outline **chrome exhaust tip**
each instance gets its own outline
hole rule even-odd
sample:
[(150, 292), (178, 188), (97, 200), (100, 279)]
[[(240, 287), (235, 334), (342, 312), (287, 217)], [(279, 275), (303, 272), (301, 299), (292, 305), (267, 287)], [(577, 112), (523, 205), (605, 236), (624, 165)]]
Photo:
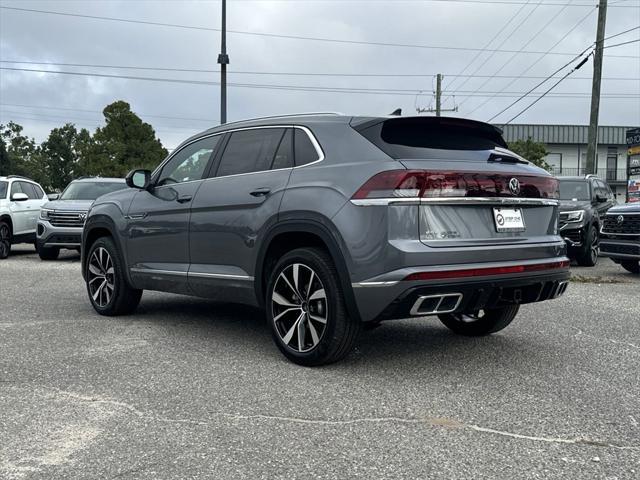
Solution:
[(456, 310), (462, 301), (463, 297), (462, 293), (448, 293), (446, 294), (441, 294), (424, 296), (420, 296), (417, 298), (410, 311), (410, 315), (415, 316), (420, 316), (441, 314), (450, 313)]

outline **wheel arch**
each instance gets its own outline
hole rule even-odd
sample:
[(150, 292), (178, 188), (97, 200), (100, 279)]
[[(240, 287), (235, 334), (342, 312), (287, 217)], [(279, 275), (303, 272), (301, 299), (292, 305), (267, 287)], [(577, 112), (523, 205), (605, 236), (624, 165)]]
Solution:
[(354, 319), (361, 320), (351, 285), (343, 241), (337, 232), (332, 232), (327, 226), (312, 220), (291, 220), (277, 224), (268, 231), (258, 253), (257, 257), (254, 280), (255, 295), (260, 306), (264, 306), (264, 300), (267, 280), (266, 276), (269, 270), (269, 265), (274, 264), (283, 254), (296, 248), (305, 247), (317, 247), (324, 248), (329, 254), (333, 261), (339, 276), (339, 281), (344, 294), (346, 307), (349, 315)]
[[(104, 216), (90, 217), (83, 229), (81, 247), (81, 256), (82, 274), (84, 279), (86, 274), (85, 270), (88, 252), (91, 245), (98, 239), (104, 237), (109, 237), (113, 239), (122, 257), (121, 259), (125, 267), (127, 266), (126, 257), (126, 253), (123, 249), (120, 237), (117, 233), (117, 229), (111, 218)], [(125, 276), (130, 283), (131, 280), (128, 269), (129, 268), (125, 268)]]
[(7, 214), (2, 214), (4, 215), (0, 215), (0, 221), (2, 221), (7, 222), (10, 228), (10, 233), (12, 237), (13, 235), (13, 222), (11, 216)]

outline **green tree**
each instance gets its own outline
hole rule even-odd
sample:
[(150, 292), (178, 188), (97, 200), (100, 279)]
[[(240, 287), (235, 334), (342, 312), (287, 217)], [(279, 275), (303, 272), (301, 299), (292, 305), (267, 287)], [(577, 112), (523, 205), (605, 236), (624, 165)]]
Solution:
[(29, 177), (39, 182), (45, 179), (45, 173), (42, 171), (40, 157), (40, 149), (33, 138), (28, 138), (22, 134), (23, 128), (22, 126), (13, 122), (10, 122), (5, 125), (0, 125), (0, 137), (2, 141), (0, 148), (2, 160), (0, 167), (4, 173), (8, 174), (21, 175)]
[(80, 160), (82, 172), (89, 175), (123, 177), (133, 168), (144, 168), (153, 169), (165, 158), (168, 152), (156, 137), (152, 126), (142, 121), (136, 114), (132, 112), (128, 103), (123, 101), (116, 101), (103, 109), (106, 125), (98, 128), (90, 141), (85, 141), (81, 149), (83, 153)]
[(90, 140), (90, 133), (85, 129), (77, 130), (73, 124), (67, 123), (62, 127), (53, 129), (50, 133), (48, 138), (41, 146), (41, 161), (48, 178), (47, 187), (52, 190), (60, 191), (66, 187), (70, 181), (79, 176), (80, 172), (80, 159), (86, 152), (87, 148), (87, 144)]
[(509, 144), (509, 149), (538, 166), (550, 172), (551, 166), (545, 161), (545, 157), (549, 154), (544, 143), (533, 141), (530, 137), (526, 140), (518, 140)]

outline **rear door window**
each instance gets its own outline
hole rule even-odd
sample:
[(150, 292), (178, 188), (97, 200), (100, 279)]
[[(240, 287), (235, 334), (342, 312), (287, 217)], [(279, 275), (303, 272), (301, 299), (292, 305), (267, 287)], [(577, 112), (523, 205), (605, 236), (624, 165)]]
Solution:
[(221, 159), (217, 173), (217, 177), (249, 173), (270, 170), (278, 148), (285, 132), (283, 128), (261, 128), (232, 132)]
[(280, 142), (280, 144), (274, 158), (272, 165), (272, 170), (287, 168), (293, 167), (293, 133), (292, 129), (287, 129)]
[(0, 181), (0, 199), (5, 199), (7, 194), (8, 187), (8, 183), (3, 181)]
[(302, 166), (319, 160), (319, 155), (308, 135), (304, 130), (297, 128), (295, 131), (295, 160), (296, 166)]

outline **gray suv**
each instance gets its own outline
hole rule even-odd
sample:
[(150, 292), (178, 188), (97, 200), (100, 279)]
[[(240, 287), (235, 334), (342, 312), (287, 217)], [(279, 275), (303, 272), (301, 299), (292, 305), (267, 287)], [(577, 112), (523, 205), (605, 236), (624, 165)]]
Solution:
[(496, 332), (509, 325), (522, 304), (555, 298), (565, 292), (569, 275), (565, 241), (558, 235), (558, 181), (507, 149), (500, 131), (489, 124), (463, 119), (424, 117), (357, 117), (329, 114), (309, 114), (242, 121), (213, 128), (184, 141), (154, 172), (135, 170), (125, 179), (131, 188), (101, 197), (90, 209), (83, 233), (82, 270), (91, 304), (102, 315), (127, 314), (137, 307), (144, 289), (179, 293), (263, 307), (277, 347), (291, 360), (302, 365), (319, 365), (339, 360), (351, 350), (360, 331), (384, 320), (435, 315), (455, 333), (474, 336)]
[(125, 180), (120, 178), (84, 177), (71, 182), (60, 195), (49, 195), (50, 201), (41, 207), (36, 233), (36, 246), (41, 260), (53, 260), (57, 258), (62, 248), (80, 250), (81, 235), (88, 211), (94, 201), (102, 195), (126, 188)]

